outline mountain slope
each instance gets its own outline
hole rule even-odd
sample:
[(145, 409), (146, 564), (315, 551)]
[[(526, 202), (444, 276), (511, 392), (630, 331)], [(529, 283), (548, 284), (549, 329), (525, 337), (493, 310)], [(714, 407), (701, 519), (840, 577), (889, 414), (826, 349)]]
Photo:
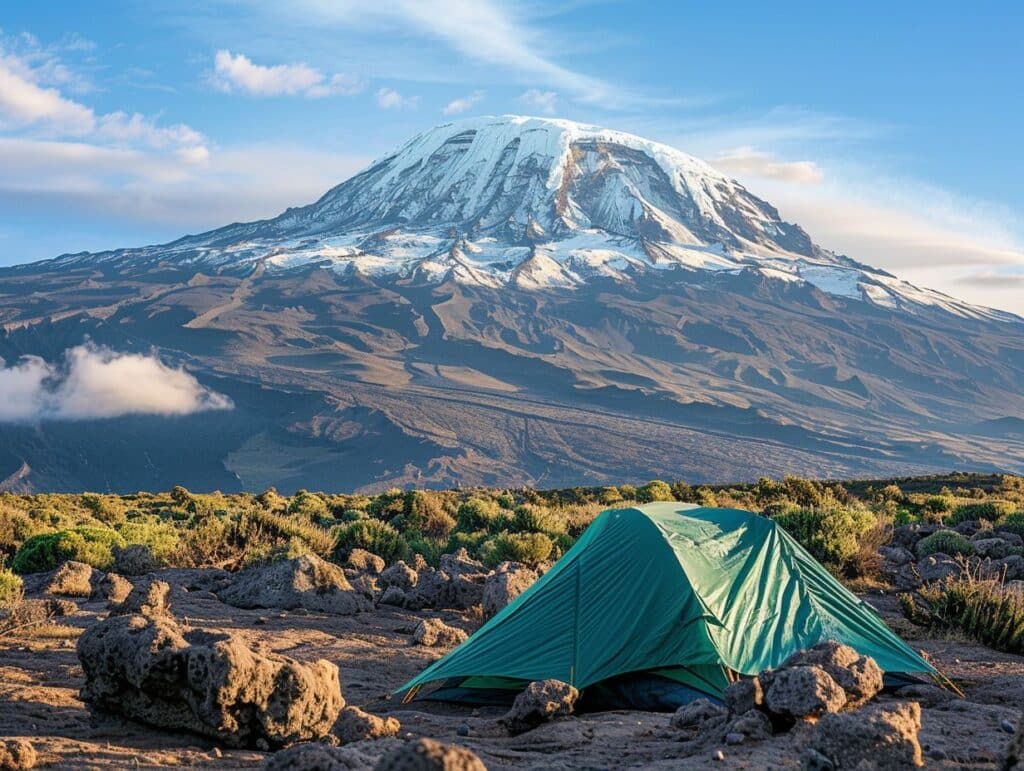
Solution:
[[(737, 183), (677, 150), (620, 132), (561, 121), (507, 116), (459, 122), (425, 132), (311, 204), (265, 221), (230, 226), (161, 246), (76, 255), (0, 271), (0, 355), (9, 361), (26, 352), (52, 358), (87, 335), (120, 351), (156, 348), (234, 397), (237, 409), (218, 434), (217, 448), (196, 461), (195, 478), (209, 481), (211, 462), (240, 486), (358, 486), (534, 483), (566, 484), (664, 476), (723, 480), (769, 473), (878, 474), (967, 466), (1014, 470), (1024, 469), (1024, 441), (1013, 432), (994, 435), (978, 426), (1024, 414), (1024, 320), (917, 287), (815, 245), (806, 233)], [(69, 461), (55, 447), (85, 425), (0, 426), (10, 458), (0, 460), (0, 478), (11, 474), (21, 486), (61, 487)], [(268, 415), (274, 393), (301, 396), (302, 409)], [(121, 440), (129, 458), (150, 439), (137, 430)], [(188, 464), (167, 464), (167, 484), (186, 482)], [(96, 471), (97, 482), (124, 489), (131, 469), (112, 477)], [(103, 441), (116, 441), (117, 427), (107, 427)], [(189, 441), (165, 423), (182, 447)]]

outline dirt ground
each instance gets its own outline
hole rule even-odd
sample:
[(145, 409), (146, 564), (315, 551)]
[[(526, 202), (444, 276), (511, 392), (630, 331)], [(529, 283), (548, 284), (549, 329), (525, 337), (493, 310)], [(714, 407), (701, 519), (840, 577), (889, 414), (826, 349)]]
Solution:
[[(274, 650), (302, 660), (324, 658), (339, 664), (345, 700), (370, 711), (396, 716), (402, 723), (402, 738), (423, 735), (469, 747), (492, 769), (609, 769), (798, 768), (802, 736), (799, 730), (765, 741), (733, 746), (714, 745), (669, 727), (669, 715), (627, 711), (589, 714), (551, 723), (513, 739), (495, 725), (500, 710), (473, 710), (418, 703), (403, 705), (388, 700), (388, 694), (445, 651), (413, 645), (411, 634), (420, 617), (437, 616), (470, 632), (479, 620), (471, 614), (427, 611), (419, 613), (384, 607), (373, 613), (344, 618), (302, 611), (241, 610), (222, 603), (210, 592), (182, 590), (173, 570), (161, 574), (174, 588), (171, 607), (179, 620), (198, 628), (239, 632), (253, 647)], [(109, 768), (255, 768), (264, 761), (266, 753), (221, 748), (208, 738), (164, 731), (108, 714), (93, 714), (77, 697), (84, 678), (75, 651), (75, 636), (106, 613), (105, 603), (81, 600), (78, 614), (59, 620), (62, 625), (0, 638), (0, 736), (26, 738), (34, 744), (42, 767), (76, 769)], [(923, 700), (921, 742), (928, 768), (995, 768), (1024, 706), (1024, 659), (955, 639), (925, 639), (900, 618), (894, 597), (876, 592), (865, 597), (913, 646), (919, 648), (966, 692), (967, 699)], [(714, 759), (720, 749), (725, 762)]]

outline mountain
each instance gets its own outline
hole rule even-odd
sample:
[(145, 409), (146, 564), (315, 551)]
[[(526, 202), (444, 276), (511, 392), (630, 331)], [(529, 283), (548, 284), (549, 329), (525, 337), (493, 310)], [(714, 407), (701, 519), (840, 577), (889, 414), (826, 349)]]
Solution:
[(1024, 415), (1024, 319), (924, 289), (816, 245), (807, 233), (735, 181), (679, 150), (620, 132), (558, 120), (504, 116), (451, 123), (426, 131), (305, 207), (289, 209), (274, 219), (229, 226), (159, 246), (70, 255), (0, 271), (0, 354), (8, 363), (27, 353), (53, 360), (86, 338), (117, 351), (153, 351), (232, 399), (235, 409), (172, 418), (153, 416), (0, 424), (0, 478), (16, 489), (136, 489), (181, 483), (198, 487), (372, 489), (397, 485), (575, 485), (666, 477), (717, 481), (794, 473), (835, 476), (913, 473), (960, 467), (1024, 471), (1024, 439), (985, 427)]

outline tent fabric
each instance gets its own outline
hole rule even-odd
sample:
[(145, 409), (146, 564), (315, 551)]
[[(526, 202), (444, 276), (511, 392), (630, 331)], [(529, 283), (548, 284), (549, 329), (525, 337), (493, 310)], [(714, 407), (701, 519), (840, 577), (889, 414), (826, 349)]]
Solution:
[(673, 502), (606, 510), (600, 514), (566, 554), (546, 574), (463, 643), (397, 691), (413, 695), (423, 684), (460, 679), (464, 689), (555, 678), (583, 688), (627, 674), (652, 671), (720, 698), (731, 671), (749, 676), (780, 664), (795, 651), (827, 639), (838, 640), (875, 659), (884, 672), (935, 672), (932, 667), (885, 626), (873, 610), (851, 593), (772, 520), (739, 510), (701, 507)]

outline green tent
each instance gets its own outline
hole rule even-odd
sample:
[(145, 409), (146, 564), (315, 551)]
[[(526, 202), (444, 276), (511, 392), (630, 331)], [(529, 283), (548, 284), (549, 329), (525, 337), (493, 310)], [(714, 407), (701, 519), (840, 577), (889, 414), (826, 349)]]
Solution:
[(838, 640), (875, 659), (886, 673), (934, 673), (934, 669), (885, 626), (872, 609), (851, 593), (772, 520), (739, 510), (701, 507), (669, 502), (603, 511), (567, 553), (546, 574), (451, 653), (436, 662), (396, 692), (408, 699), (425, 694), (420, 688), (431, 683), (430, 698), (482, 703), (508, 701), (529, 681), (553, 678), (575, 685), (586, 696), (600, 694), (607, 705), (659, 704), (668, 707), (701, 695), (720, 698), (730, 679), (780, 665), (793, 652), (827, 639)]

